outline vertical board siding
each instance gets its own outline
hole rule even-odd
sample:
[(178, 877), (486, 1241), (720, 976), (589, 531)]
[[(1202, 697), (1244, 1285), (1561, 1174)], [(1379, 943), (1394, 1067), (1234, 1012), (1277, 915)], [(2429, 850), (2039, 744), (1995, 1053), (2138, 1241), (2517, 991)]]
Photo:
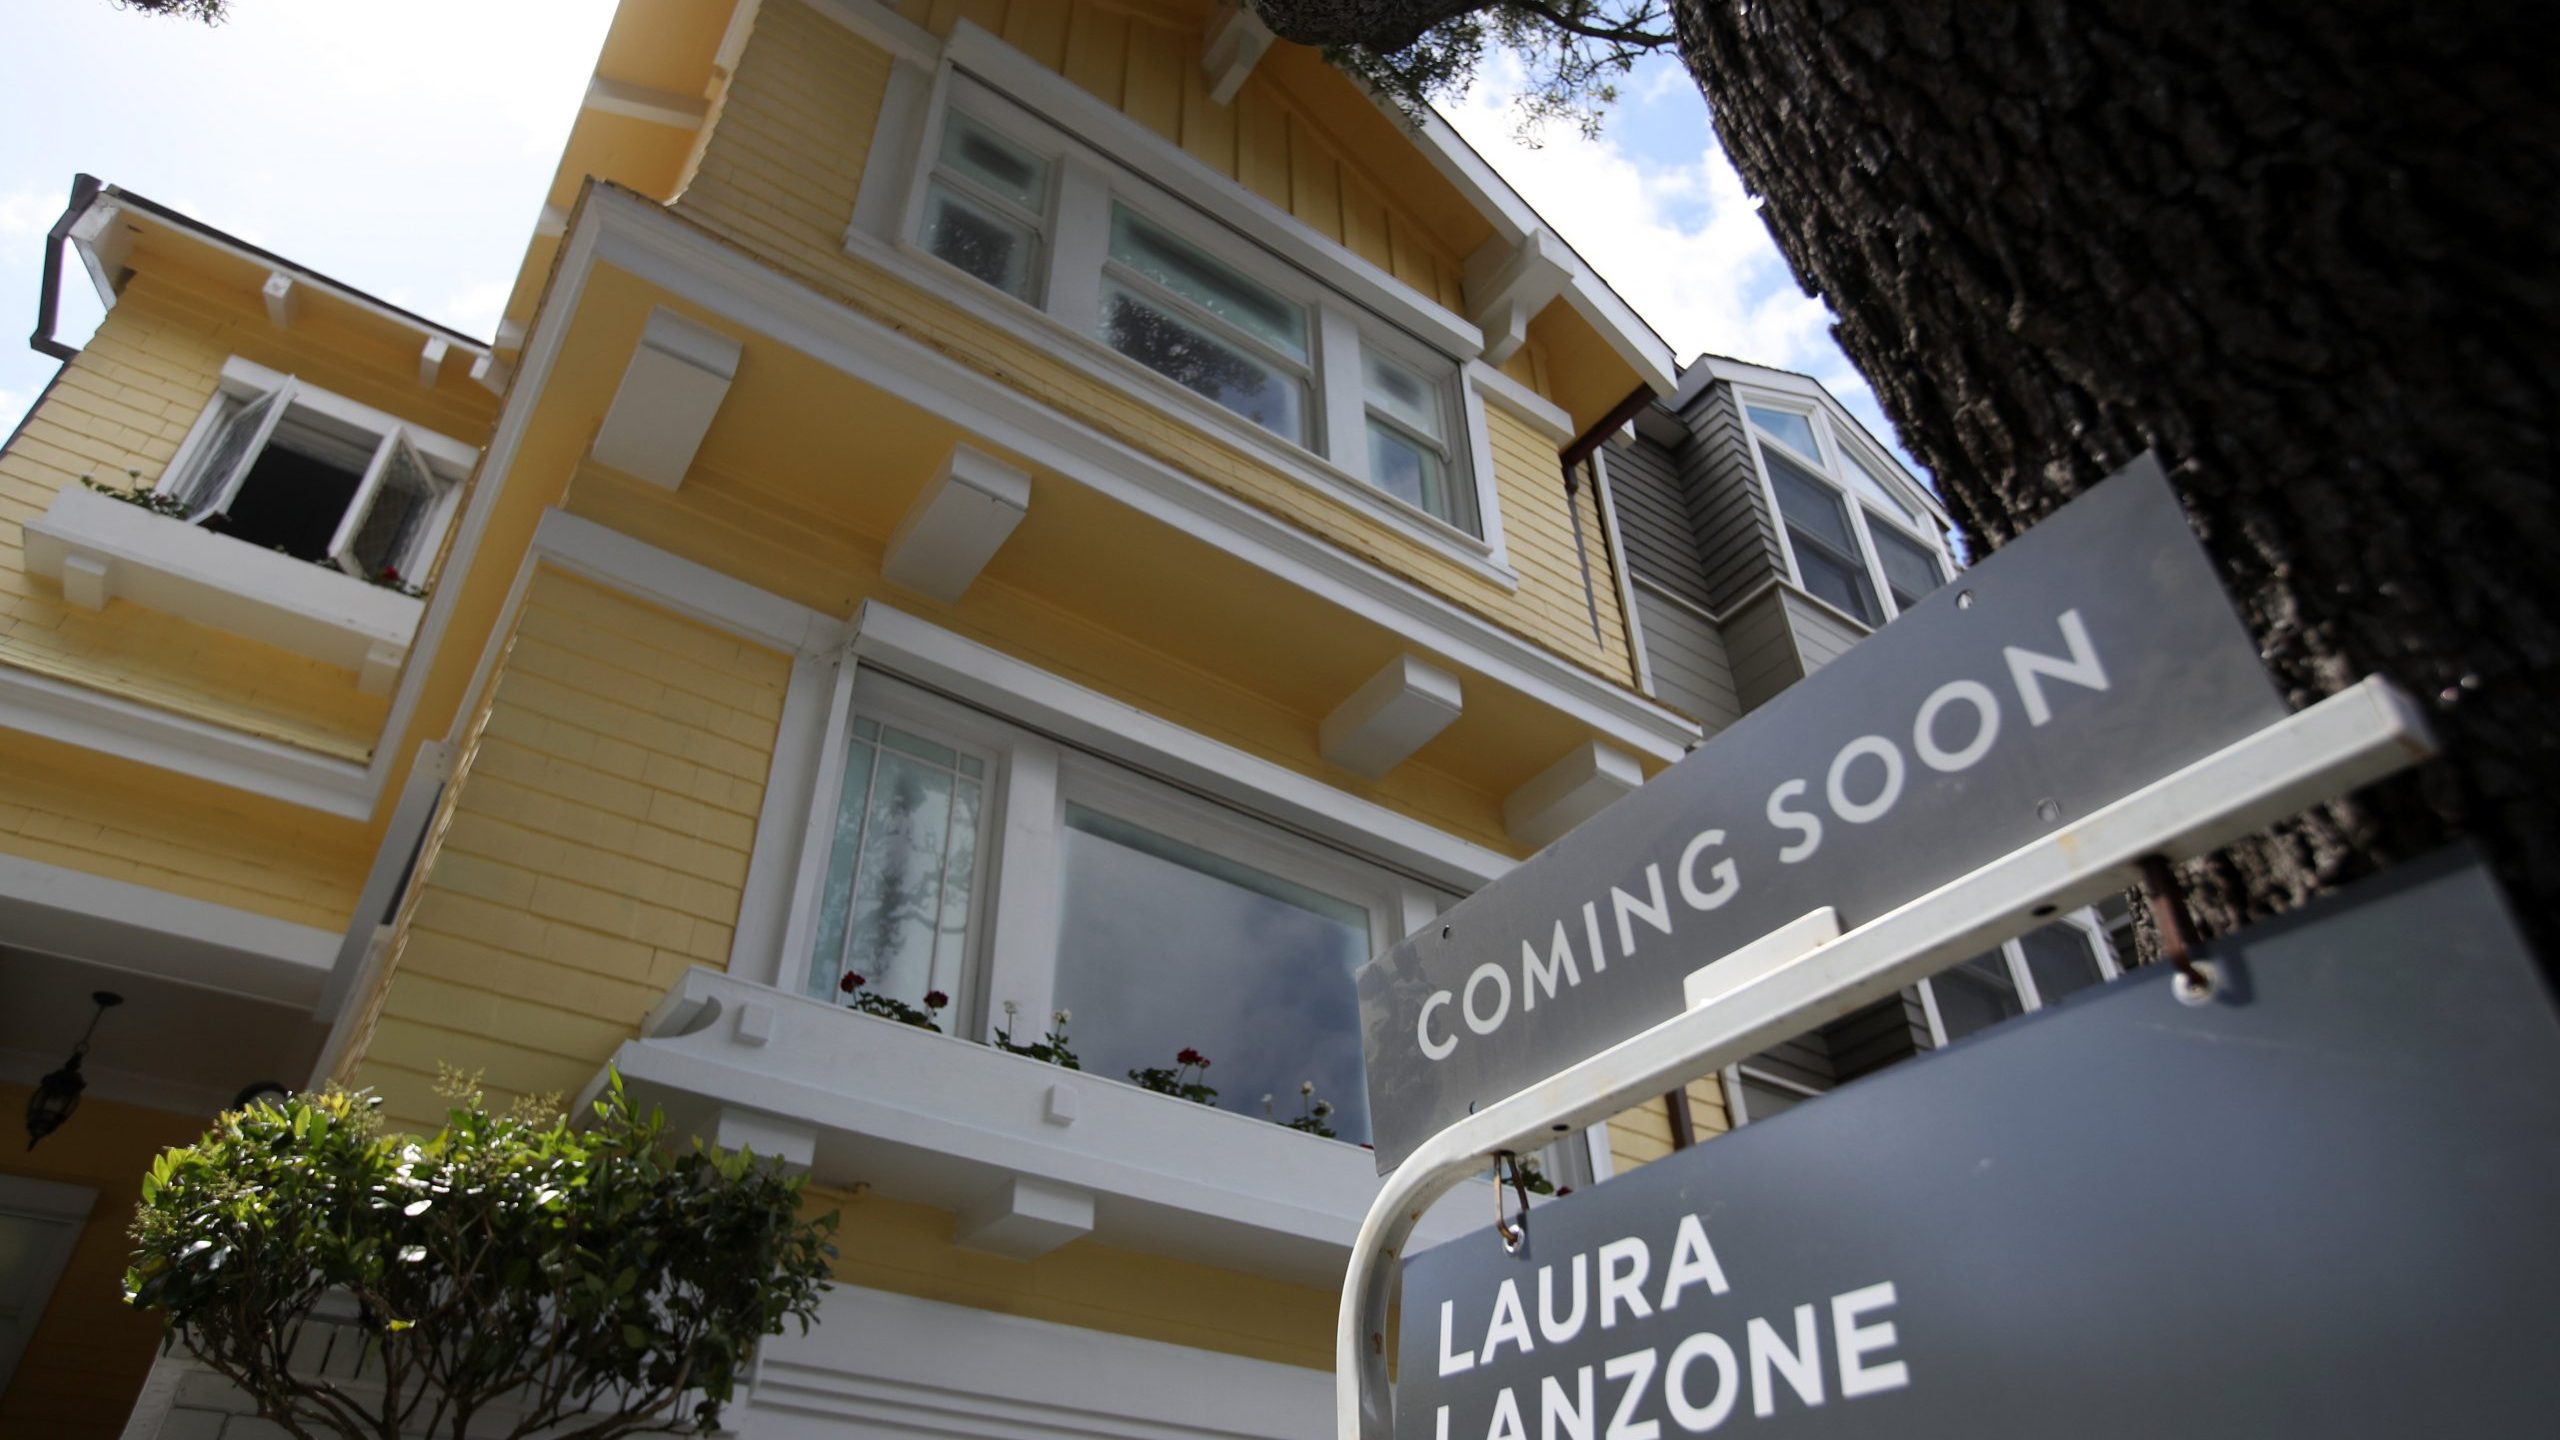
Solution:
[(1835, 659), (1868, 633), (1865, 628), (1791, 589), (1783, 592), (1788, 621), (1795, 631), (1797, 646), (1808, 674)]
[(1657, 698), (1698, 720), (1709, 737), (1740, 719), (1742, 707), (1721, 629), (1703, 614), (1640, 583), (1634, 593)]
[(1614, 500), (1631, 572), (1700, 607), (1712, 608), (1713, 602), (1694, 530), (1680, 461), (1687, 447), (1665, 447), (1640, 433), (1634, 445), (1610, 451), (1607, 462)]
[(536, 574), (400, 922), (376, 1016), (353, 1073), (382, 1092), (397, 1122), (431, 1124), (438, 1066), (479, 1072), (493, 1096), (573, 1092), (586, 1083), (687, 965), (726, 965), (790, 660), (598, 586), (546, 570)]
[(1796, 633), (1790, 625), (1783, 587), (1773, 584), (1731, 610), (1725, 617), (1724, 635), (1739, 702), (1746, 713), (1769, 700), (1808, 673), (1796, 649)]
[[(889, 71), (889, 57), (803, 5), (775, 5), (761, 11), (694, 183), (674, 206), (677, 212), (835, 299), (1096, 429), (1285, 519), (1619, 683), (1632, 683), (1633, 673), (1601, 532), (1585, 486), (1584, 531), (1601, 613), (1601, 641), (1594, 643), (1562, 490), (1556, 448), (1507, 415), (1493, 422), (1496, 478), (1520, 586), (1509, 591), (1332, 488), (1278, 473), (1251, 453), (1152, 400), (1098, 379), (1047, 337), (984, 319), (922, 293), (847, 253), (842, 244)], [(1336, 155), (1347, 229), (1356, 210), (1353, 162)], [(1378, 239), (1392, 262), (1396, 219), (1380, 209)], [(1294, 151), (1284, 123), (1274, 152), (1285, 166)]]
[(1729, 385), (1709, 384), (1681, 416), (1693, 435), (1682, 456), (1682, 477), (1698, 551), (1706, 572), (1707, 605), (1718, 614), (1767, 578), (1786, 574), (1776, 526), (1742, 427), (1742, 416)]
[(346, 760), (368, 758), (387, 712), (388, 697), (359, 694), (354, 672), (121, 599), (95, 612), (65, 604), (58, 582), (26, 571), (22, 530), (86, 474), (113, 488), (156, 484), (212, 397), (226, 356), (238, 354), (475, 444), (486, 421), (410, 383), (406, 390), (348, 370), (313, 338), (275, 330), (264, 318), (176, 288), (159, 276), (138, 276), (83, 350), (69, 361), (0, 458), (0, 662), (259, 737)]

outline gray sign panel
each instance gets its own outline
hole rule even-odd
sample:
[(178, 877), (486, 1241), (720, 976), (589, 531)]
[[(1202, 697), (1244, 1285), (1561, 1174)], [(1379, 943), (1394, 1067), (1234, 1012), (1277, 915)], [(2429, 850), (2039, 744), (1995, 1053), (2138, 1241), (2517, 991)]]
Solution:
[(2158, 468), (2146, 456), (1610, 808), (1363, 968), (1358, 983), (1378, 1165), (1383, 1174), (1435, 1131), (1679, 1012), (1686, 974), (1825, 904), (1853, 928), (2283, 718), (2286, 713)]
[(2218, 947), (2237, 984), (2213, 1005), (2180, 1005), (2163, 970), (2144, 972), (1534, 1211), (1523, 1253), (1508, 1256), (1490, 1231), (1414, 1257), (1405, 1268), (1397, 1413), (1400, 1440), (1668, 1440), (1705, 1431), (1781, 1436), (2380, 1437), (2550, 1434), (2560, 1413), (2560, 1243), (2560, 1024), (2496, 890), (2465, 853), (2414, 864)]

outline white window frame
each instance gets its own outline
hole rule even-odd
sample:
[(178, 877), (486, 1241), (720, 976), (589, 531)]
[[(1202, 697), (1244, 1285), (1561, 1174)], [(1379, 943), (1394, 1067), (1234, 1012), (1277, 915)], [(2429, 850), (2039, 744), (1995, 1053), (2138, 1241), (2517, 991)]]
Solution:
[[(1470, 362), (1483, 351), (1480, 331), (1226, 178), (1205, 170), (1196, 159), (973, 25), (962, 23), (931, 73), (904, 63), (895, 66), (845, 247), (939, 297), (1007, 328), (1040, 330), (1054, 351), (1103, 381), (1191, 419), (1293, 476), (1350, 501), (1504, 590), (1517, 589), (1508, 565), (1487, 427)], [(1266, 430), (1114, 349), (1099, 338), (1101, 276), (1115, 200), (1308, 311), (1311, 375), (1303, 445)], [(978, 281), (923, 249), (918, 233), (946, 119), (955, 101), (974, 119), (1050, 162), (1053, 174), (1036, 305)], [(1478, 534), (1388, 494), (1368, 479), (1364, 345), (1430, 378), (1441, 394), (1451, 486), (1471, 492)]]
[[(2101, 917), (2090, 907), (2045, 919), (2045, 924), (2063, 923), (2078, 930), (2098, 965), (2101, 984), (2113, 982), (2123, 973), (2117, 963)], [(2011, 937), (1998, 946), (2024, 1014), (2032, 1014), (2044, 1007), (2044, 1002), (2025, 957), (2021, 937)], [(1924, 979), (1917, 984), (1934, 1048), (1944, 1049), (1950, 1042), (1930, 980)]]
[(807, 991), (852, 718), (870, 717), (988, 760), (964, 967), (942, 1021), (945, 1033), (984, 1044), (1013, 1002), (1016, 1039), (1037, 1039), (1055, 1007), (1067, 806), (1082, 805), (1356, 905), (1369, 912), (1371, 954), (1432, 922), (1455, 899), (1443, 890), (1231, 805), (1201, 796), (877, 670), (840, 664), (801, 844), (775, 986), (794, 995)]
[[(1816, 602), (1863, 629), (1879, 628), (1902, 613), (1881, 561), (1873, 527), (1882, 525), (1929, 552), (1940, 569), (1941, 584), (1950, 583), (1958, 571), (1943, 534), (1933, 534), (1871, 502), (1845, 474), (1852, 453), (1880, 478), (1899, 469), (1820, 406), (1803, 398), (1736, 384), (1732, 388), (1756, 474), (1779, 541), (1790, 585), (1808, 596), (1793, 538), (1777, 494), (1766, 454), (1771, 447), (1827, 486), (1841, 502), (1882, 619), (1871, 622), (1816, 597)], [(1809, 457), (1765, 432), (1748, 412), (1753, 407), (1804, 417), (1813, 431), (1821, 455)]]
[[(158, 495), (176, 494), (214, 445), (227, 402), (249, 404), (268, 394), (284, 393), (284, 403), (263, 429), (258, 448), (263, 449), (288, 412), (297, 408), (376, 437), (376, 446), (357, 493), (351, 497), (332, 538), (332, 551), (343, 549), (350, 540), (350, 522), (357, 521), (383, 480), (394, 448), (406, 444), (428, 471), (440, 491), (396, 567), (403, 581), (422, 584), (458, 508), (465, 483), (479, 456), (477, 448), (241, 357), (226, 357), (215, 390), (153, 488)], [(227, 482), (210, 515), (228, 503), (249, 468), (247, 463)], [(355, 578), (369, 582), (372, 577), (355, 575), (342, 561), (335, 567)], [(181, 523), (201, 524), (202, 515)]]

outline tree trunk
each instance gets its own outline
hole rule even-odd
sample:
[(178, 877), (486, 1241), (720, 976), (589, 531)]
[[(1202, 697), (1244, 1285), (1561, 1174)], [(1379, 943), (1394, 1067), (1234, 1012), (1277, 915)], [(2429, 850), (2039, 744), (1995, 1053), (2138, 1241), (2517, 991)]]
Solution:
[(2082, 6), (2002, 0), (1677, 0), (1680, 45), (1725, 144), (1802, 283), (1834, 308), (1839, 340), (1939, 485), (1973, 550), (1995, 547), (2136, 453), (2157, 448), (2271, 669), (2298, 706), (2379, 671), (2427, 701), (2447, 758), (2188, 869), (2199, 920), (2212, 931), (2284, 909), (2329, 886), (2468, 834), (2491, 856), (2547, 957), (2560, 901), (2560, 727), (2560, 530), (2553, 371), (2560, 355), (2560, 96), (2539, 15), (2523, 5), (2132, 3)]

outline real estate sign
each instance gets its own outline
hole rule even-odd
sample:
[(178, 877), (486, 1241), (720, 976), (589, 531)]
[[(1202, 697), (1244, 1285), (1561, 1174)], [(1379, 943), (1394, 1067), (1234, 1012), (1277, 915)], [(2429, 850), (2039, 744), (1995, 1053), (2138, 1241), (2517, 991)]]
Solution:
[(2377, 1437), (2546, 1433), (2560, 1411), (2560, 1248), (2550, 1240), (2560, 1194), (2560, 1024), (2500, 895), (2465, 851), (2406, 866), (2214, 947), (2227, 982), (2209, 1005), (2182, 1005), (2159, 967), (1534, 1211), (1516, 1256), (1487, 1230), (1406, 1262), (1397, 1410), (1399, 1440), (1660, 1440), (1712, 1431), (1778, 1436)]
[(1853, 928), (2282, 719), (2286, 713), (2158, 467), (2147, 458), (2094, 489), (1576, 831), (1363, 968), (1358, 982), (1379, 1167), (1383, 1174), (1435, 1131), (1678, 1013), (1688, 973), (1823, 905)]

